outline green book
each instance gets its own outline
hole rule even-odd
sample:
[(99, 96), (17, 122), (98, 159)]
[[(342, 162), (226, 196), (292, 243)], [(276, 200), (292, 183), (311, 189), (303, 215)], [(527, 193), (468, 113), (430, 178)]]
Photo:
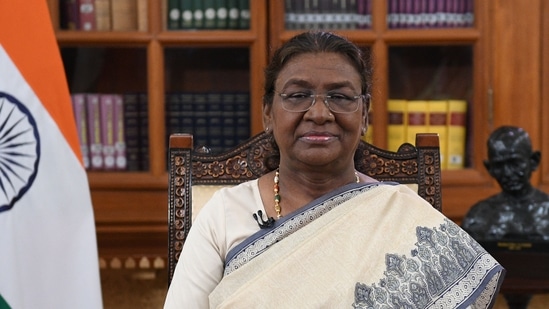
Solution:
[(194, 0), (179, 0), (180, 2), (181, 18), (181, 28), (184, 29), (190, 29), (194, 28), (194, 24), (193, 23), (194, 21), (193, 16), (194, 10), (193, 3), (194, 5)]
[(216, 15), (216, 29), (226, 29), (228, 26), (228, 15), (227, 0), (214, 0), (215, 1)]
[(171, 30), (175, 30), (180, 29), (180, 21), (181, 15), (180, 4), (180, 0), (168, 0), (167, 15), (167, 29)]
[(239, 0), (239, 29), (249, 29), (250, 27), (250, 5), (249, 0)]
[(215, 29), (216, 27), (216, 10), (217, 10), (215, 6), (216, 2), (215, 0), (204, 0), (202, 1), (203, 5), (204, 25), (203, 29)]
[(227, 0), (228, 16), (228, 27), (226, 28), (233, 29), (238, 29), (239, 27), (239, 18), (240, 14), (239, 5), (239, 0)]

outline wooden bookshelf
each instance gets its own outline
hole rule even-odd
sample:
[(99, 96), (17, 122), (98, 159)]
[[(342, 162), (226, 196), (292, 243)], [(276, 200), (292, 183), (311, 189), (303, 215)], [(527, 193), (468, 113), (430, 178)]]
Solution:
[[(126, 257), (151, 257), (167, 257), (167, 193), (165, 101), (165, 92), (182, 89), (168, 89), (167, 68), (185, 71), (184, 67), (172, 68), (166, 57), (167, 49), (213, 49), (222, 55), (224, 51), (235, 49), (243, 50), (248, 61), (242, 69), (235, 69), (244, 72), (235, 84), (250, 94), (250, 114), (251, 134), (262, 131), (261, 108), (263, 69), (267, 60), (267, 0), (250, 1), (251, 20), (249, 30), (166, 30), (166, 1), (148, 0), (148, 31), (80, 31), (60, 29), (59, 0), (47, 0), (60, 48), (104, 48), (108, 50), (127, 49), (127, 59), (111, 59), (114, 67), (100, 77), (94, 88), (98, 93), (103, 89), (110, 91), (136, 91), (147, 93), (148, 102), (149, 170), (134, 172), (115, 172), (93, 171), (88, 172), (94, 209), (100, 257), (107, 261), (118, 258), (123, 262)], [(212, 78), (224, 74), (223, 67), (208, 72)], [(180, 85), (187, 81), (170, 80), (171, 84)], [(229, 84), (219, 86), (226, 90), (232, 89)], [(210, 85), (204, 85), (202, 90), (207, 90)], [(169, 78), (176, 78), (178, 74), (172, 74)], [(116, 69), (117, 64), (125, 66)]]
[[(467, 28), (391, 29), (387, 26), (388, 0), (374, 0), (372, 8), (372, 28), (365, 29), (334, 30), (360, 45), (370, 49), (374, 66), (373, 107), (374, 144), (386, 148), (387, 101), (391, 92), (389, 85), (396, 76), (389, 74), (391, 47), (439, 47), (466, 46), (472, 49), (471, 81), (469, 107), (467, 150), (468, 162), (464, 169), (443, 171), (443, 212), (452, 219), (459, 223), (469, 207), (479, 200), (499, 192), (499, 187), (484, 168), (483, 161), (486, 157), (486, 141), (491, 131), (500, 125), (509, 124), (522, 127), (530, 133), (535, 148), (544, 147), (545, 152), (549, 152), (546, 141), (549, 137), (546, 115), (549, 97), (546, 88), (542, 94), (542, 82), (547, 83), (548, 46), (546, 38), (548, 33), (549, 5), (541, 0), (524, 2), (518, 0), (508, 1), (502, 0), (474, 1), (474, 25)], [(285, 29), (285, 1), (269, 1), (269, 24), (270, 46), (278, 46), (300, 31)], [(539, 171), (532, 176), (532, 182), (549, 189), (548, 164), (545, 159), (540, 168), (544, 175), (543, 180)], [(418, 75), (413, 77), (420, 79), (425, 77)]]
[[(468, 165), (462, 170), (443, 172), (443, 212), (458, 223), (473, 203), (499, 191), (498, 185), (488, 174), (483, 165), (486, 154), (486, 139), (493, 129), (504, 124), (520, 125), (530, 133), (535, 148), (542, 150), (543, 159), (539, 171), (534, 174), (531, 181), (549, 193), (549, 146), (546, 142), (549, 138), (548, 112), (549, 96), (547, 86), (549, 79), (549, 47), (546, 39), (549, 32), (549, 4), (542, 0), (476, 0), (474, 4), (474, 26), (465, 28), (414, 29), (388, 29), (387, 24), (387, 0), (375, 0), (372, 9), (372, 28), (365, 30), (336, 30), (370, 51), (375, 68), (373, 96), (374, 142), (377, 146), (386, 147), (386, 103), (390, 93), (390, 51), (392, 47), (437, 47), (468, 46), (472, 51), (470, 102), (468, 129)], [(59, 20), (59, 0), (48, 0), (60, 48), (85, 48), (130, 49), (128, 63), (133, 64), (129, 71), (141, 77), (110, 80), (106, 76), (101, 85), (128, 90), (146, 92), (148, 98), (149, 170), (136, 172), (88, 172), (95, 213), (100, 255), (106, 258), (136, 256), (165, 257), (167, 252), (167, 235), (166, 210), (167, 201), (165, 94), (174, 83), (166, 77), (168, 67), (166, 51), (170, 49), (247, 49), (248, 61), (245, 74), (249, 80), (238, 82), (236, 87), (248, 90), (251, 97), (250, 118), (252, 135), (262, 130), (261, 120), (263, 72), (270, 51), (300, 31), (286, 30), (284, 23), (284, 1), (272, 0), (250, 0), (251, 20), (250, 30), (166, 30), (166, 1), (148, 0), (148, 31), (127, 31), (89, 32), (61, 30)], [(222, 68), (209, 74), (223, 74)], [(119, 67), (117, 75), (126, 71)]]

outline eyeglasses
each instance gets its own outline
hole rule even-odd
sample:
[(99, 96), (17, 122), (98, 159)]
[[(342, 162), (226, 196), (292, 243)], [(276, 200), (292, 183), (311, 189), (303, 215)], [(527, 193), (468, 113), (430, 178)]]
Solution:
[(307, 112), (315, 103), (317, 97), (324, 97), (323, 101), (330, 111), (337, 113), (352, 113), (358, 110), (359, 104), (358, 99), (361, 98), (365, 101), (368, 97), (364, 95), (349, 96), (342, 94), (333, 94), (329, 95), (317, 94), (308, 94), (301, 92), (294, 93), (278, 93), (282, 99), (282, 105), (283, 109), (289, 112)]

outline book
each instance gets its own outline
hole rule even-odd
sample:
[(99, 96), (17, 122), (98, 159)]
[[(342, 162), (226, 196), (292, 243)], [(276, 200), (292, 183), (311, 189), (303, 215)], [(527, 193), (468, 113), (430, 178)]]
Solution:
[(214, 0), (215, 2), (214, 6), (216, 9), (216, 24), (215, 28), (218, 29), (227, 29), (228, 27), (228, 15), (227, 0)]
[(407, 113), (406, 112), (407, 104), (407, 100), (397, 99), (389, 99), (387, 105), (388, 118), (387, 125), (387, 149), (393, 151), (397, 151), (398, 149), (406, 140)]
[(357, 4), (357, 19), (356, 24), (357, 22), (356, 28), (361, 29), (369, 29), (372, 27), (371, 4), (372, 0), (355, 0), (357, 1), (356, 6)]
[(77, 0), (79, 4), (79, 9), (78, 14), (79, 12), (78, 23), (79, 21), (78, 30), (87, 31), (96, 30), (96, 21), (95, 0)]
[[(176, 1), (179, 3), (179, 7), (177, 9), (178, 13), (181, 15), (176, 18), (180, 18), (179, 19), (177, 27), (181, 29), (192, 29), (194, 26), (194, 21), (193, 17), (194, 11), (194, 0), (169, 0), (172, 1)], [(176, 17), (175, 14), (174, 12), (174, 17)], [(175, 27), (175, 23), (174, 26)]]
[(228, 11), (228, 23), (227, 28), (230, 29), (237, 29), (239, 26), (240, 11), (239, 6), (239, 0), (226, 0), (227, 7)]
[(102, 149), (101, 128), (101, 124), (100, 101), (99, 94), (92, 93), (88, 93), (85, 97), (86, 97), (86, 110), (88, 118), (88, 136), (90, 159), (90, 170), (101, 170), (103, 167), (103, 156)]
[(427, 101), (423, 100), (407, 100), (407, 115), (406, 138), (406, 142), (410, 143), (415, 145), (416, 134), (428, 132), (428, 126), (427, 122), (428, 112), (428, 105)]
[(194, 94), (189, 92), (180, 93), (180, 104), (178, 109), (179, 117), (179, 123), (178, 132), (187, 133), (192, 133), (194, 129), (193, 110), (194, 106), (193, 105), (194, 98)]
[(236, 132), (235, 130), (236, 142), (237, 144), (242, 142), (250, 138), (250, 96), (248, 92), (237, 92), (235, 95), (235, 118)]
[(78, 19), (79, 13), (78, 0), (61, 0), (59, 4), (60, 28), (67, 30), (77, 30), (79, 24)]
[(103, 170), (115, 170), (115, 159), (114, 130), (115, 123), (114, 116), (114, 98), (112, 94), (99, 94), (100, 123), (101, 143), (101, 147), (103, 159)]
[(124, 121), (124, 137), (126, 149), (126, 163), (128, 171), (140, 171), (140, 132), (139, 109), (139, 93), (123, 93)]
[[(170, 30), (177, 30), (183, 27), (181, 25), (182, 11), (182, 6), (185, 1), (181, 0), (167, 0), (167, 29)], [(191, 15), (191, 24), (192, 22), (192, 13)], [(188, 3), (189, 0), (187, 0)]]
[(193, 94), (193, 139), (195, 147), (209, 147), (208, 142), (208, 113), (207, 98), (206, 93), (200, 93), (198, 92)]
[(137, 0), (114, 0), (111, 2), (112, 30), (115, 31), (133, 31), (137, 30)]
[(206, 94), (207, 105), (208, 135), (208, 139), (207, 143), (212, 152), (217, 153), (221, 152), (223, 149), (223, 132), (222, 107), (222, 98), (221, 93), (215, 92), (211, 92)]
[(441, 169), (446, 169), (447, 153), (447, 137), (448, 127), (447, 123), (448, 113), (448, 100), (429, 100), (428, 103), (428, 133), (438, 133), (439, 137), (440, 157), (440, 161)]
[(145, 171), (149, 170), (149, 162), (150, 158), (149, 153), (149, 128), (148, 97), (147, 93), (139, 93), (138, 97), (139, 111), (139, 134), (140, 140), (139, 149), (140, 153), (139, 157), (140, 163), (140, 170)]
[(137, 0), (137, 30), (140, 31), (144, 32), (148, 31), (148, 0)]
[(466, 135), (467, 111), (467, 101), (463, 100), (448, 100), (448, 137), (447, 152), (448, 156), (447, 165), (447, 169), (452, 170), (464, 168), (465, 164)]
[(250, 27), (250, 5), (249, 0), (239, 0), (238, 7), (239, 5), (239, 19), (238, 28), (241, 29), (249, 29)]
[(95, 0), (95, 8), (96, 26), (96, 30), (101, 31), (111, 31), (111, 23), (110, 0)]
[(202, 0), (202, 7), (204, 19), (203, 24), (203, 28), (206, 29), (215, 29), (216, 27), (216, 13), (215, 0)]
[(86, 107), (86, 99), (84, 94), (80, 93), (71, 94), (71, 98), (78, 137), (84, 166), (86, 170), (90, 167), (89, 151), (88, 142), (88, 129)]
[(228, 149), (233, 147), (237, 145), (236, 140), (236, 128), (235, 105), (235, 93), (231, 92), (226, 92), (221, 94), (222, 105), (222, 109), (223, 147), (224, 149)]
[(204, 10), (204, 5), (203, 0), (193, 0), (193, 5), (192, 3), (193, 9), (193, 28), (198, 29), (202, 29), (205, 27)]
[(124, 131), (125, 127), (124, 120), (124, 100), (122, 94), (113, 94), (113, 116), (114, 124), (113, 128), (114, 130), (113, 134), (114, 138), (114, 146), (115, 168), (117, 170), (126, 170), (127, 166), (125, 133)]

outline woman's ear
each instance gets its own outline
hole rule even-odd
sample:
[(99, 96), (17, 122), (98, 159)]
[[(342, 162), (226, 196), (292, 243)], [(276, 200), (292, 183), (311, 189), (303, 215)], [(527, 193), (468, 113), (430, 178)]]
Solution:
[(272, 104), (264, 104), (263, 106), (262, 119), (263, 123), (263, 127), (265, 131), (270, 130), (272, 130), (272, 117), (271, 112), (272, 108)]

